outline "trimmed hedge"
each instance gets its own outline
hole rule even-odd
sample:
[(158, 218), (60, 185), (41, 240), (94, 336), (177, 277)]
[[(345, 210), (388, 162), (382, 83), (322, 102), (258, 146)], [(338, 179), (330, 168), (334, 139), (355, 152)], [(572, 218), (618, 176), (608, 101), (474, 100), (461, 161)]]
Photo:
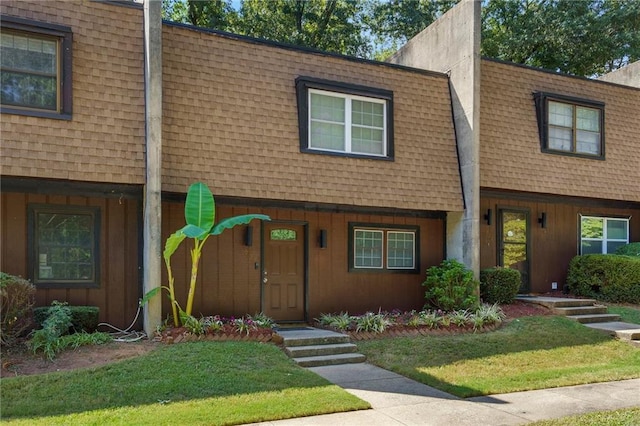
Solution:
[(636, 256), (640, 257), (640, 242), (633, 242), (635, 243), (630, 243), (620, 247), (616, 250), (615, 254), (619, 255)]
[(486, 303), (493, 304), (509, 304), (513, 302), (521, 286), (521, 275), (519, 271), (514, 269), (501, 267), (486, 268), (480, 272), (480, 292), (482, 300)]
[[(77, 332), (84, 331), (88, 333), (94, 332), (97, 328), (99, 321), (99, 308), (94, 306), (67, 306), (71, 312), (71, 328)], [(38, 328), (40, 329), (49, 315), (49, 311), (51, 307), (39, 307), (34, 309), (34, 320), (36, 323)]]
[(591, 254), (574, 257), (570, 262), (567, 280), (567, 284), (572, 293), (581, 296), (596, 298), (607, 302), (640, 304), (640, 258), (628, 256), (607, 254)]
[(479, 283), (474, 279), (472, 271), (468, 269), (461, 263), (455, 260), (445, 260), (438, 266), (428, 267), (426, 279), (422, 284), (426, 288), (425, 295), (426, 302), (425, 309), (431, 308), (440, 309), (446, 312), (476, 308), (479, 301), (475, 291)]

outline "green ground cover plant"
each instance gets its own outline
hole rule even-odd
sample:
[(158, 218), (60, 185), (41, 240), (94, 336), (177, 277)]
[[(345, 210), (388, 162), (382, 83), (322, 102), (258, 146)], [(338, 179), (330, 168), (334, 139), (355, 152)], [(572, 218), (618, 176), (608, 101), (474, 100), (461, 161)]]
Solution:
[(99, 368), (3, 379), (0, 385), (2, 396), (2, 420), (10, 424), (48, 425), (57, 424), (73, 425), (100, 424), (158, 424), (158, 419), (162, 419), (163, 424), (214, 424), (218, 425), (239, 424), (369, 408), (368, 404), (313, 373), (297, 366), (276, 346), (252, 342), (194, 342), (164, 346), (146, 355)]
[(640, 324), (640, 305), (627, 305), (611, 304), (607, 304), (608, 312), (612, 314), (617, 314), (621, 316), (620, 321), (630, 323), (636, 324)]
[(637, 426), (640, 422), (640, 407), (634, 408), (630, 408), (607, 411), (601, 411), (590, 413), (583, 415), (571, 416), (562, 418), (536, 422), (528, 426), (592, 426), (596, 425), (603, 426)]
[(367, 356), (368, 362), (461, 397), (467, 397), (634, 378), (640, 377), (640, 351), (628, 344), (563, 317), (553, 316), (523, 317), (512, 321), (499, 330), (490, 333), (443, 336), (419, 336), (411, 338), (387, 338), (358, 342), (358, 349)]

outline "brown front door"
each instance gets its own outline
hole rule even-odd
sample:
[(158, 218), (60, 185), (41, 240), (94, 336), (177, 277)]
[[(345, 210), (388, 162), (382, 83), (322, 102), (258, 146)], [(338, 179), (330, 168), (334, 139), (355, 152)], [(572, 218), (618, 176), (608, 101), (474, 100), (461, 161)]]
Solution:
[(300, 224), (269, 222), (264, 226), (264, 259), (262, 277), (263, 311), (266, 315), (277, 321), (305, 321), (305, 305), (305, 226)]
[(498, 265), (519, 270), (521, 274), (522, 283), (519, 292), (522, 293), (528, 293), (530, 288), (529, 277), (530, 260), (529, 255), (529, 230), (530, 226), (529, 221), (529, 214), (528, 210), (524, 210), (503, 208), (499, 209), (498, 232)]

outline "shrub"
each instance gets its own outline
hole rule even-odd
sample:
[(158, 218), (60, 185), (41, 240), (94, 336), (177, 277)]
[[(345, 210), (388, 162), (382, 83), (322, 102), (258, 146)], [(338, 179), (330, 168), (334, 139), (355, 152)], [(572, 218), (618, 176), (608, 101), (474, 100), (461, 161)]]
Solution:
[(631, 243), (624, 245), (620, 247), (616, 250), (615, 254), (620, 255), (635, 256), (640, 257), (640, 242), (633, 242), (635, 243)]
[(54, 301), (48, 309), (48, 313), (47, 317), (44, 321), (41, 329), (35, 331), (31, 340), (31, 347), (34, 353), (40, 350), (51, 360), (54, 358), (55, 354), (62, 350), (61, 341), (60, 337), (67, 334), (71, 325), (71, 312), (66, 303)]
[(0, 297), (1, 303), (0, 310), (1, 314), (0, 323), (0, 343), (5, 344), (11, 343), (15, 339), (31, 328), (32, 324), (32, 308), (34, 303), (35, 293), (35, 286), (25, 279), (2, 272), (0, 272)]
[[(99, 308), (94, 306), (68, 306), (71, 314), (71, 327), (77, 332), (83, 331), (90, 333), (96, 330), (99, 322)], [(37, 327), (42, 327), (49, 314), (50, 307), (39, 307), (34, 309), (34, 319)]]
[(377, 314), (372, 312), (367, 312), (363, 315), (355, 317), (356, 331), (359, 332), (368, 332), (381, 333), (390, 325), (390, 321), (386, 318), (384, 314), (379, 311)]
[(521, 276), (519, 271), (514, 269), (499, 267), (483, 269), (480, 273), (480, 293), (483, 301), (490, 304), (508, 304), (512, 303), (520, 288), (521, 284)]
[(430, 267), (427, 271), (426, 281), (421, 284), (427, 288), (425, 294), (426, 304), (430, 307), (441, 309), (448, 312), (456, 310), (475, 309), (478, 304), (478, 298), (475, 293), (478, 283), (473, 277), (473, 273), (462, 264), (455, 260), (445, 260), (438, 266)]
[(596, 298), (607, 302), (640, 304), (640, 258), (628, 256), (614, 255), (590, 254), (574, 257), (570, 262), (567, 280), (567, 284), (572, 293), (581, 296)]

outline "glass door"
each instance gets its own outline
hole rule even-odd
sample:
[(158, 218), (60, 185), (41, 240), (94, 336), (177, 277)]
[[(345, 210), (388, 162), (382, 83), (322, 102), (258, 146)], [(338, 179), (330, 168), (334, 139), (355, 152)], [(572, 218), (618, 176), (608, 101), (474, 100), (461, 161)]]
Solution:
[(520, 271), (522, 281), (520, 291), (520, 293), (528, 293), (530, 288), (529, 281), (529, 270), (530, 266), (529, 249), (529, 231), (530, 227), (528, 210), (509, 209), (504, 208), (498, 210), (498, 256), (498, 262), (499, 266), (511, 268)]

